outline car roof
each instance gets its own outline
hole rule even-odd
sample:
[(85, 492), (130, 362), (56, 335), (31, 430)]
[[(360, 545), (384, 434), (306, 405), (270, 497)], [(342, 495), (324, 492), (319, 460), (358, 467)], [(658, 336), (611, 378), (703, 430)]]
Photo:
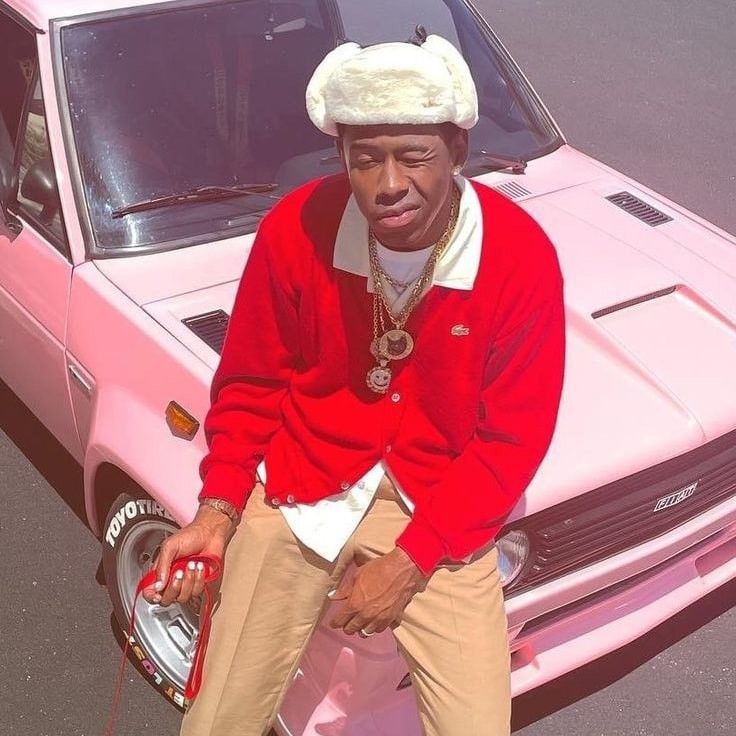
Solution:
[(0, 0), (0, 9), (6, 5), (26, 19), (34, 26), (40, 30), (48, 30), (50, 20), (54, 19), (75, 17), (91, 13), (96, 13), (125, 8), (141, 7), (166, 2), (174, 2), (178, 0)]

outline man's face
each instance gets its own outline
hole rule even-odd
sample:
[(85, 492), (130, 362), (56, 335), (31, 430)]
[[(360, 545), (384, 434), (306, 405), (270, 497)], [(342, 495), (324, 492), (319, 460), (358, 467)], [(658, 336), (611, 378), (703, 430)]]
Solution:
[(341, 126), (338, 146), (358, 205), (378, 239), (388, 247), (410, 250), (430, 245), (440, 238), (446, 225), (454, 167), (463, 164), (467, 155), (467, 133), (451, 124), (437, 125), (403, 125)]

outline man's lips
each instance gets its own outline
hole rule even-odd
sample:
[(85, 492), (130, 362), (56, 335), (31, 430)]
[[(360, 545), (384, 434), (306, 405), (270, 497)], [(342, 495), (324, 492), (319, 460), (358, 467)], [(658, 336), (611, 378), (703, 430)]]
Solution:
[(402, 210), (390, 210), (383, 214), (378, 216), (377, 221), (382, 227), (391, 228), (395, 228), (402, 227), (410, 223), (416, 216), (419, 211), (419, 208), (409, 208)]

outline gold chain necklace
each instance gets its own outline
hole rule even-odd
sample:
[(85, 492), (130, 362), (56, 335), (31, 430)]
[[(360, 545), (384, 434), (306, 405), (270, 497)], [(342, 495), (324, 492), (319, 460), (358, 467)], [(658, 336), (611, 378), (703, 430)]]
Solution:
[(398, 292), (402, 293), (414, 280), (404, 281), (399, 280), (391, 276), (385, 269), (381, 263), (379, 258), (377, 258), (377, 266), (380, 272), (381, 279), (388, 283)]
[[(370, 352), (376, 358), (377, 364), (369, 370), (366, 379), (368, 387), (376, 393), (386, 393), (392, 377), (392, 372), (388, 365), (388, 361), (403, 359), (413, 352), (414, 342), (412, 337), (403, 327), (422, 296), (425, 288), (432, 281), (436, 264), (449, 243), (458, 220), (460, 192), (454, 187), (448, 224), (443, 234), (433, 248), (403, 307), (397, 315), (393, 314), (385, 293), (384, 282), (392, 283), (379, 261), (374, 233), (369, 228), (368, 241), (369, 259), (374, 287), (373, 302), (373, 339), (370, 346)], [(394, 326), (393, 329), (386, 330), (384, 318), (384, 309)]]

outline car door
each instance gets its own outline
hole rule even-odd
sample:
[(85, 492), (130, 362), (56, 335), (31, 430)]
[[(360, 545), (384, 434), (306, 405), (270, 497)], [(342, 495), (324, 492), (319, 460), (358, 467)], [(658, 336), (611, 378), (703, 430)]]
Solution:
[(65, 330), (72, 268), (47, 135), (43, 92), (39, 77), (37, 48), (35, 35), (0, 8), (0, 79), (3, 83), (0, 98), (0, 196), (3, 200), (0, 221), (0, 377), (70, 452), (78, 459), (80, 448), (69, 397), (64, 348)]

